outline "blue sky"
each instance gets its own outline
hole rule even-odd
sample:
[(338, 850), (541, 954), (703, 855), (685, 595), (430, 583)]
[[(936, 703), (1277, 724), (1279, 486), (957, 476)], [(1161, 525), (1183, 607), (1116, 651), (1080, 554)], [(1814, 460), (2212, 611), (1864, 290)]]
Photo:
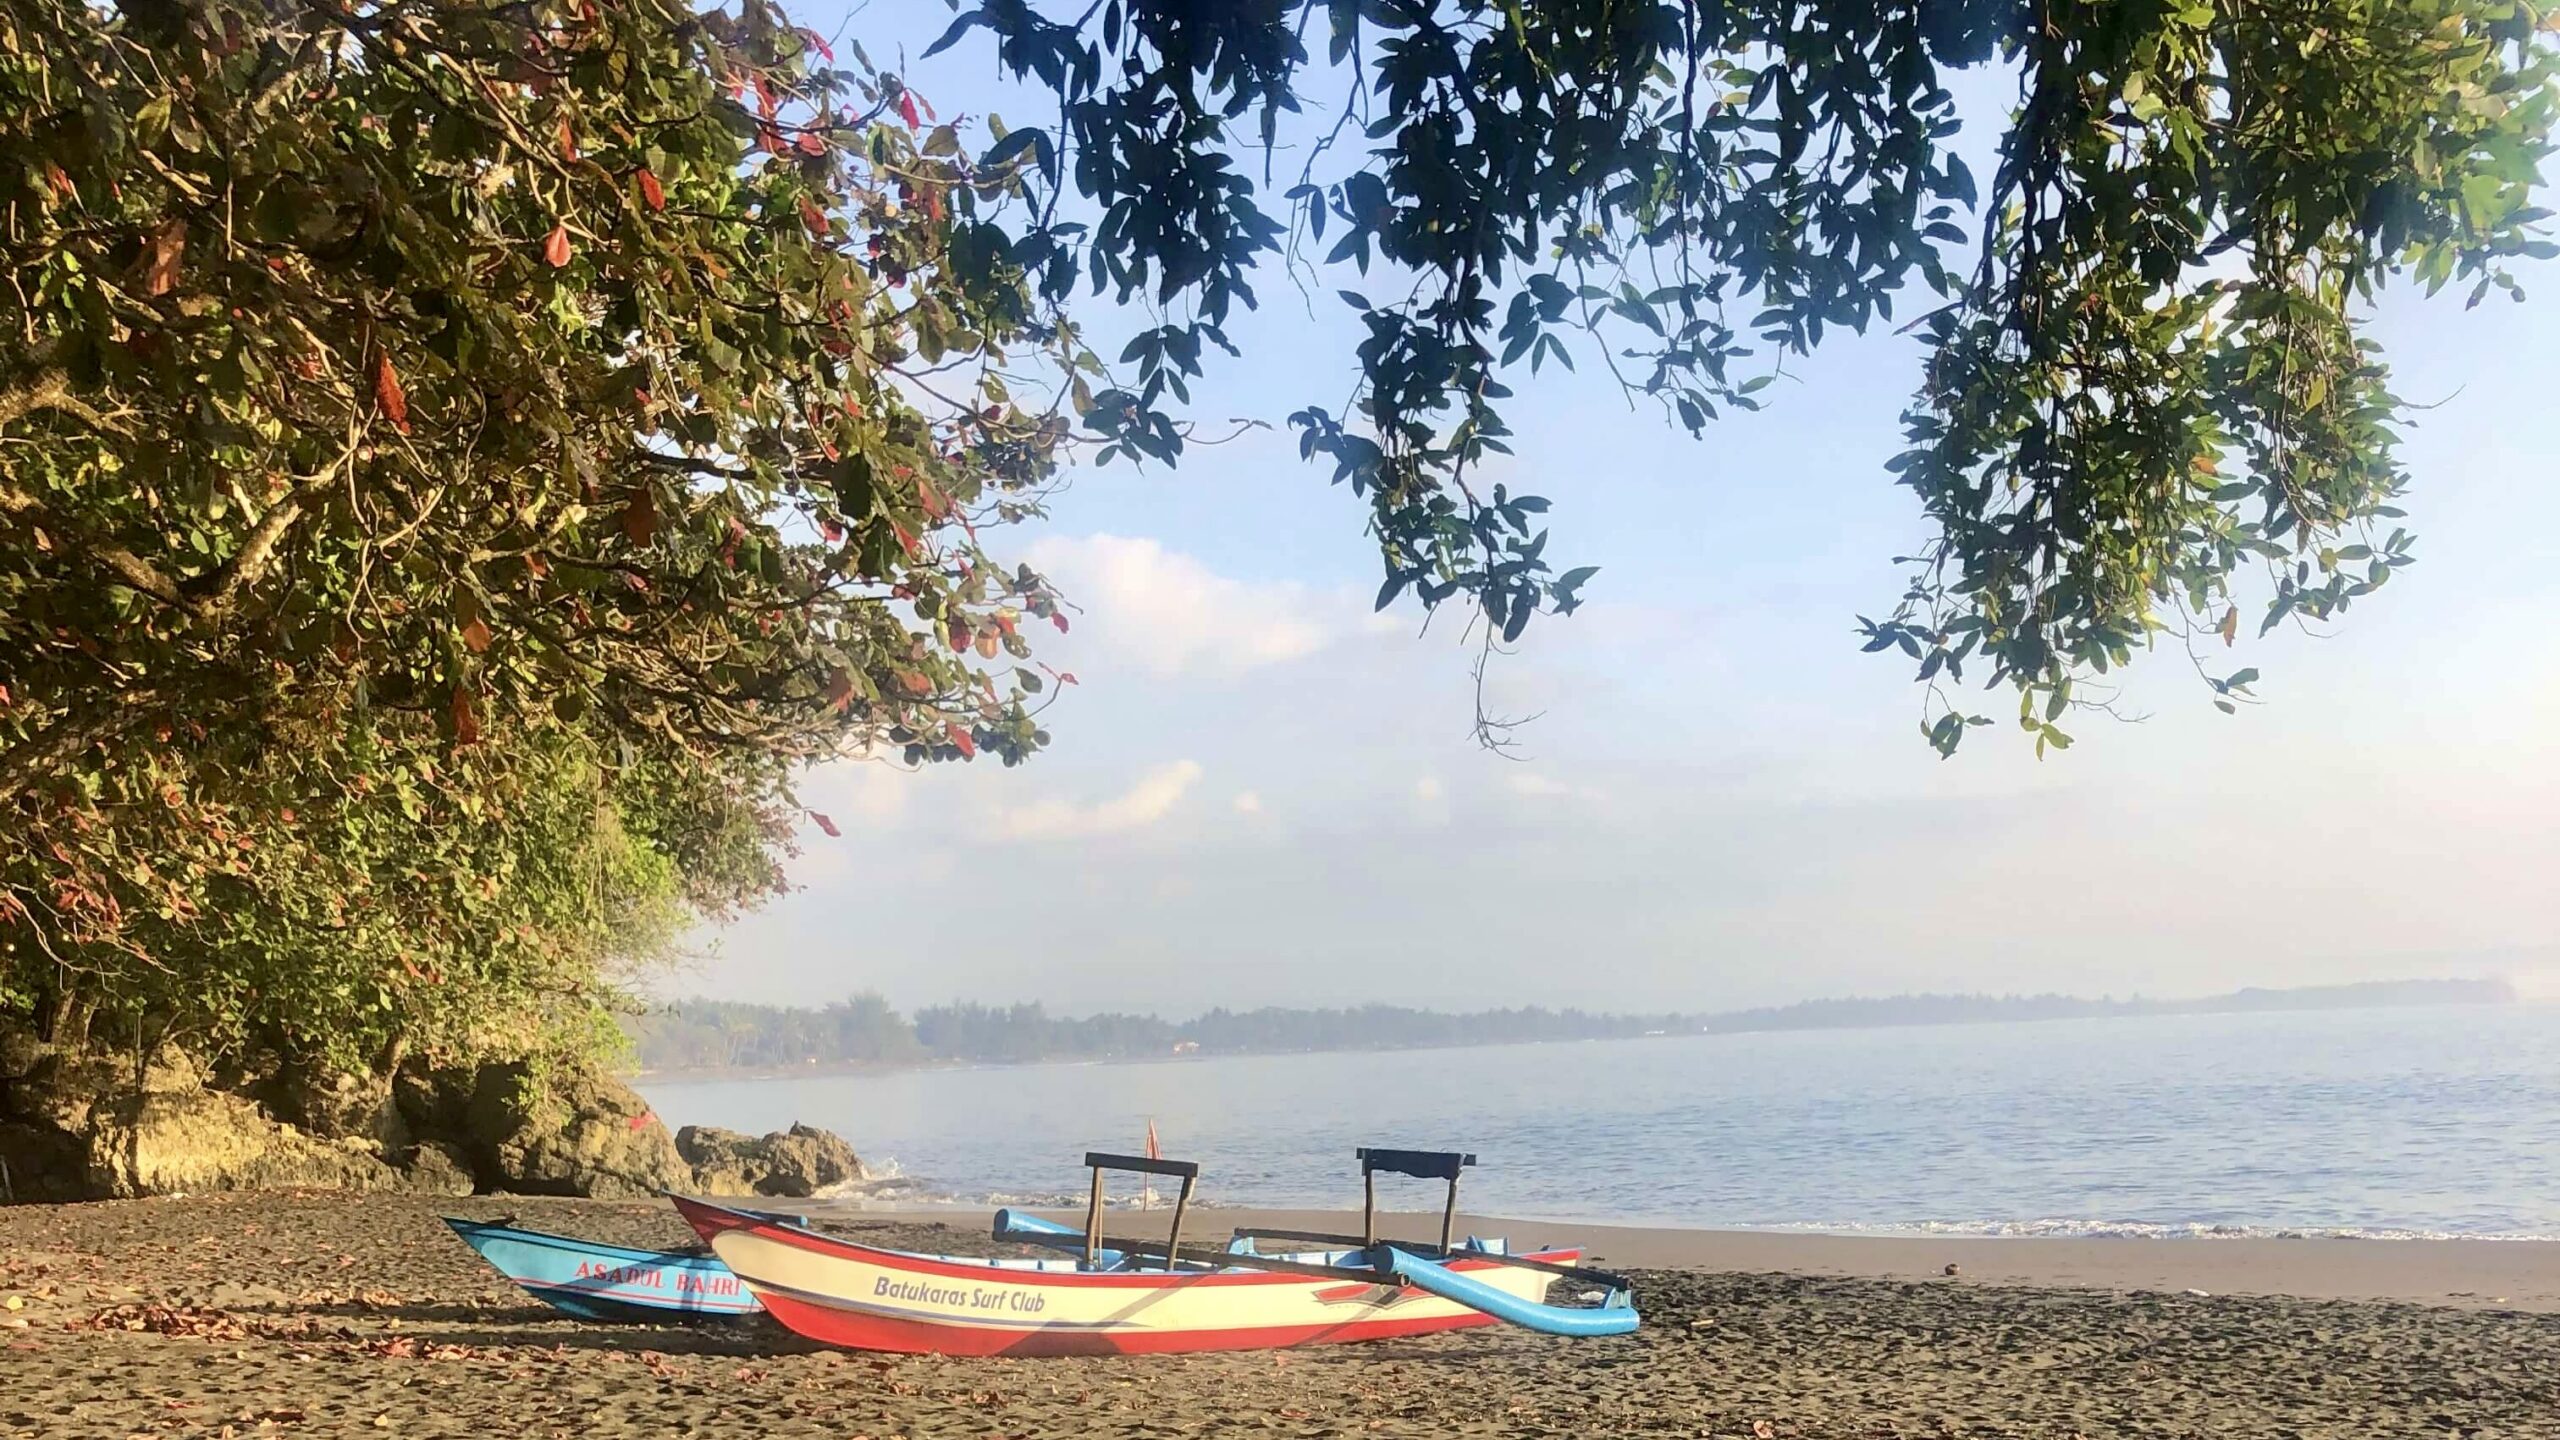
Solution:
[[(2190, 993), (2254, 984), (2560, 970), (2560, 510), (2559, 267), (2539, 267), (2524, 305), (2392, 294), (2375, 317), (2402, 395), (2427, 404), (2406, 443), (2419, 562), (2325, 637), (2283, 631), (2236, 654), (2264, 672), (2265, 707), (2222, 717), (2175, 650), (2143, 659), (2123, 699), (2140, 724), (2080, 717), (2074, 750), (2043, 760), (1998, 726), (1943, 764), (1922, 745), (1908, 665), (1858, 653), (1851, 617), (1891, 604), (1899, 555), (1924, 538), (1915, 503), (1885, 477), (1917, 352), (1889, 335), (1839, 340), (1698, 441), (1627, 405), (1604, 376), (1523, 377), (1510, 485), (1553, 498), (1551, 558), (1603, 566), (1578, 617), (1539, 623), (1494, 676), (1501, 708), (1540, 712), (1517, 762), (1477, 751), (1455, 614), (1419, 639), (1414, 612), (1368, 613), (1377, 578), (1354, 501), (1297, 460), (1283, 417), (1310, 401), (1338, 409), (1350, 386), (1348, 312), (1265, 276), (1265, 309), (1232, 327), (1247, 360), (1215, 363), (1192, 413), (1272, 425), (1168, 471), (1080, 472), (1048, 522), (1009, 543), (1063, 583), (1086, 614), (1040, 654), (1083, 680), (1049, 716), (1055, 747), (1024, 769), (837, 764), (808, 778), (805, 798), (845, 832), (805, 835), (796, 894), (701, 938), (702, 955), (656, 989), (800, 1003), (876, 988), (899, 1004), (1038, 998), (1061, 1010), (1367, 1001), (1706, 1008), (1908, 988)], [(991, 83), (987, 48), (972, 41), (910, 72), (941, 112), (1037, 113)], [(920, 52), (949, 20), (939, 3), (868, 8), (851, 27), (876, 60)], [(1079, 313), (1101, 334), (1128, 323), (1095, 302)]]

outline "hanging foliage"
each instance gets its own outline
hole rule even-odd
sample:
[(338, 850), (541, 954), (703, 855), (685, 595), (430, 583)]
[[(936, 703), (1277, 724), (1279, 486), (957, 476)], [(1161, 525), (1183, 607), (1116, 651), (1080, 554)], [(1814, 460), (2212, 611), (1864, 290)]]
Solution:
[[(1386, 569), (1379, 600), (1480, 606), (1488, 642), (1516, 639), (1538, 611), (1571, 611), (1592, 571), (1549, 561), (1544, 499), (1485, 482), (1483, 459), (1508, 450), (1505, 406), (1521, 373), (1594, 361), (1692, 433), (1729, 409), (1755, 409), (1786, 362), (1836, 332), (1898, 323), (1930, 347), (1894, 476), (1918, 496), (1932, 531), (1894, 608), (1862, 624), (1868, 649), (1905, 655), (1934, 699), (1923, 730), (1943, 754), (1977, 723), (1949, 689), (1967, 674), (2014, 691), (2038, 748), (2069, 742), (2052, 722), (2165, 631), (2203, 656), (2237, 637), (2246, 571), (2264, 573), (2247, 629), (2337, 615), (2410, 561), (2393, 427), (2405, 413), (2356, 314), (2388, 278), (2514, 291), (2510, 262), (2555, 254), (2533, 194), (2554, 118), (2552, 14), (2523, 0), (1337, 0), (1104, 0), (1056, 20), (1025, 0), (985, 0), (958, 17), (940, 47), (989, 31), (1001, 65), (1058, 93), (1061, 123), (1008, 136), (993, 154), (1034, 158), (1044, 184), (1089, 198), (1100, 222), (1029, 228), (1010, 247), (1053, 298), (1080, 284), (1166, 310), (1128, 349), (1141, 383), (1095, 396), (1087, 424), (1132, 453), (1171, 460), (1182, 442), (1167, 416), (1272, 254), (1358, 312), (1360, 392), (1350, 412), (1299, 410), (1301, 448), (1365, 501)], [(1949, 82), (1967, 69), (2015, 78), (2014, 102), (1965, 107)], [(1999, 126), (1996, 169), (1978, 180), (1955, 141), (1961, 124)], [(2254, 669), (2207, 676), (2217, 704), (2246, 698)]]

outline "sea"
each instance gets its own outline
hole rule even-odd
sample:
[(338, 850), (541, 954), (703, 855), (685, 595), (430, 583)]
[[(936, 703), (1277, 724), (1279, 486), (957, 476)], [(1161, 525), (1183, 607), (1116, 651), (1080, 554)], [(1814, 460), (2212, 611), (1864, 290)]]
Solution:
[[(1714, 1035), (1467, 1048), (919, 1069), (744, 1079), (643, 1079), (639, 1086), (666, 1122), (765, 1132), (801, 1120), (843, 1133), (865, 1157), (868, 1176), (834, 1200), (845, 1207), (1083, 1203), (1087, 1150), (1140, 1153), (1152, 1122), (1168, 1156), (1201, 1162), (1201, 1202), (1272, 1207), (1356, 1207), (1362, 1191), (1353, 1149), (1367, 1144), (1472, 1151), (1461, 1202), (1472, 1212), (1530, 1219), (1850, 1233), (2182, 1237), (2322, 1235), (2560, 1240), (2560, 1006), (2523, 1004), (2178, 1016)], [(1437, 1209), (1438, 1183), (1380, 1178), (1390, 1208)], [(1111, 1182), (1128, 1199), (1142, 1182), (1122, 1175)]]

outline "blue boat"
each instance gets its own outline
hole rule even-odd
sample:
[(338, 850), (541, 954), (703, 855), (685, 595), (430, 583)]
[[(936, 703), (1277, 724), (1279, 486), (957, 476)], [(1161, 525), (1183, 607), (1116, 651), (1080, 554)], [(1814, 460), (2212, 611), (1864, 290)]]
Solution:
[(444, 1217), (449, 1227), (501, 1273), (537, 1298), (570, 1315), (597, 1320), (663, 1320), (686, 1317), (735, 1317), (761, 1309), (753, 1295), (724, 1264), (710, 1254), (650, 1251), (601, 1244), (504, 1225)]

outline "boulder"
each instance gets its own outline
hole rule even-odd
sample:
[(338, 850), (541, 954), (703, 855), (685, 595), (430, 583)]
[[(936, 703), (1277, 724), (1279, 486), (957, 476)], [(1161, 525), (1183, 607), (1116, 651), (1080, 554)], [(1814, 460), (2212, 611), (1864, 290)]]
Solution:
[(50, 1127), (0, 1119), (0, 1203), (64, 1202), (87, 1198), (84, 1147), (80, 1139)]
[(385, 1161), (371, 1140), (315, 1138), (276, 1121), (246, 1096), (215, 1090), (178, 1091), (148, 1089), (100, 1103), (92, 1112), (83, 1153), (85, 1183), (90, 1194), (117, 1198), (237, 1189), (309, 1188), (375, 1191), (402, 1189), (405, 1176)]
[(757, 1194), (755, 1184), (762, 1170), (752, 1158), (752, 1151), (758, 1144), (756, 1137), (719, 1127), (688, 1125), (675, 1132), (675, 1143), (680, 1157), (693, 1168), (692, 1187), (697, 1194), (721, 1196)]
[(278, 1118), (322, 1139), (357, 1139), (372, 1142), (385, 1155), (408, 1151), (414, 1142), (411, 1128), (395, 1098), (394, 1083), (389, 1077), (356, 1074), (319, 1067), (289, 1065), (255, 1088)]
[(405, 1160), (403, 1189), (412, 1194), (453, 1197), (467, 1196), (476, 1192), (477, 1184), (467, 1157), (459, 1147), (439, 1141), (426, 1141), (418, 1144)]
[(103, 1099), (134, 1090), (131, 1062), (94, 1051), (42, 1046), (5, 1088), (5, 1118), (75, 1136), (87, 1133), (93, 1108)]
[(14, 1081), (25, 1075), (49, 1049), (32, 1031), (14, 1028), (0, 1028), (0, 1085)]
[(637, 1093), (618, 1080), (586, 1071), (557, 1072), (538, 1077), (521, 1062), (482, 1066), (469, 1108), (468, 1143), (483, 1185), (522, 1193), (634, 1199), (688, 1187), (692, 1178), (668, 1131)]
[(676, 1150), (693, 1168), (693, 1184), (699, 1193), (804, 1198), (861, 1177), (861, 1164), (851, 1145), (829, 1131), (796, 1124), (789, 1129), (759, 1138), (717, 1127), (687, 1126), (676, 1135)]

